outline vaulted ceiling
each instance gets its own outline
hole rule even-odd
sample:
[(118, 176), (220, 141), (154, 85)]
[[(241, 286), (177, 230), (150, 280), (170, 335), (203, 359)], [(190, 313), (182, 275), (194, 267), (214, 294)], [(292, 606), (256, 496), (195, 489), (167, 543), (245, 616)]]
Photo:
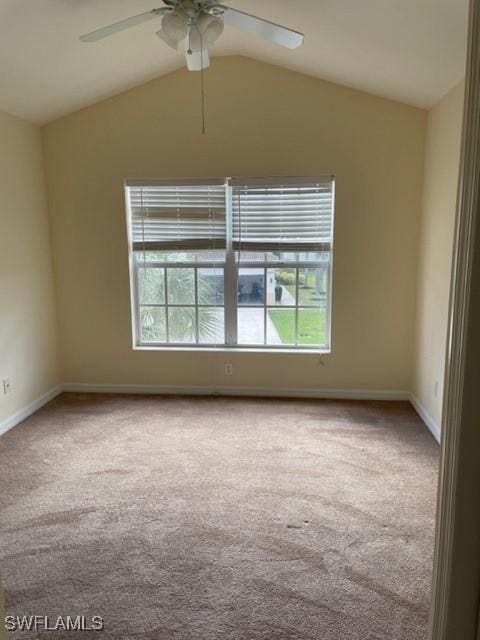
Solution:
[[(212, 55), (241, 54), (420, 107), (429, 108), (463, 78), (465, 61), (468, 0), (228, 0), (229, 5), (304, 32), (306, 37), (304, 47), (290, 51), (227, 27), (212, 51)], [(78, 35), (163, 4), (161, 0), (0, 0), (0, 108), (36, 123), (44, 123), (132, 87), (184, 65), (184, 55), (171, 50), (154, 35), (160, 22), (152, 21), (94, 44), (82, 44)]]

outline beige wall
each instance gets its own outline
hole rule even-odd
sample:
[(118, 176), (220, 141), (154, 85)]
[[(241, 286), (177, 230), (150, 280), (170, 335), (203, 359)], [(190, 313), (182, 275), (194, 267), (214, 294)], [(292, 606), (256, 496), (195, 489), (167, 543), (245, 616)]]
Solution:
[[(450, 283), (454, 228), (463, 110), (464, 87), (463, 83), (451, 91), (428, 115), (424, 175), (424, 189), (419, 254), (416, 333), (414, 356), (414, 394), (436, 423), (441, 424)], [(435, 389), (437, 382), (439, 387), (435, 396)]]
[[(59, 383), (56, 340), (56, 324), (52, 269), (41, 140), (41, 134), (39, 128), (0, 112), (0, 356), (0, 422), (20, 410)], [(12, 389), (10, 394), (4, 396), (1, 382), (6, 376), (10, 378)]]
[[(418, 227), (420, 213), (426, 113), (420, 110), (248, 59), (216, 58), (206, 76), (207, 136), (200, 135), (200, 75), (181, 70), (55, 122), (43, 129), (56, 274), (61, 345), (65, 382), (144, 384), (257, 386), (261, 387), (408, 390), (411, 384)], [(328, 356), (230, 353), (152, 352), (132, 351), (123, 178), (246, 175), (312, 175), (334, 173), (337, 177), (333, 323), (333, 353)], [(233, 362), (234, 376), (223, 376), (223, 362)]]

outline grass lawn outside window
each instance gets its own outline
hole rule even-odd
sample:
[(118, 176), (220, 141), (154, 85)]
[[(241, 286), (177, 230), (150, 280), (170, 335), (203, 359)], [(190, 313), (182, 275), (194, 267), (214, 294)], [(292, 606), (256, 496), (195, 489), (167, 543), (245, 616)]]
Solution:
[[(298, 344), (303, 345), (313, 345), (324, 344), (325, 340), (325, 310), (318, 308), (299, 308), (298, 313)], [(269, 308), (267, 312), (277, 331), (283, 344), (295, 344), (295, 309), (285, 309)]]

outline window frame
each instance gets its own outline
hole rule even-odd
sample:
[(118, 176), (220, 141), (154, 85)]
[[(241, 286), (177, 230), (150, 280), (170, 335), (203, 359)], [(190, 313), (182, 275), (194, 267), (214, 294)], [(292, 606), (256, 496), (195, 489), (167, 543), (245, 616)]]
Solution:
[[(157, 351), (202, 351), (247, 352), (323, 354), (332, 353), (333, 274), (334, 246), (335, 179), (332, 175), (328, 177), (332, 184), (332, 239), (329, 251), (323, 251), (329, 255), (326, 277), (325, 313), (325, 341), (324, 345), (298, 344), (298, 317), (299, 309), (307, 308), (314, 309), (322, 306), (299, 306), (299, 273), (302, 268), (314, 269), (320, 267), (325, 268), (325, 264), (318, 261), (293, 260), (273, 262), (265, 261), (246, 261), (238, 260), (237, 253), (233, 248), (233, 225), (232, 188), (228, 178), (225, 179), (226, 197), (226, 238), (225, 259), (221, 261), (162, 261), (138, 260), (133, 249), (130, 204), (128, 192), (129, 185), (138, 183), (138, 181), (125, 180), (125, 197), (127, 221), (132, 342), (132, 350)], [(250, 268), (263, 269), (265, 281), (268, 270), (277, 268), (294, 269), (296, 274), (295, 297), (295, 305), (268, 305), (266, 294), (262, 305), (239, 305), (237, 300), (238, 290), (238, 269)], [(206, 307), (224, 308), (224, 343), (168, 342), (168, 311), (169, 307), (185, 307), (194, 308), (196, 322), (195, 337), (198, 341), (198, 309)], [(295, 344), (265, 344), (267, 339), (266, 327), (268, 309), (295, 309)], [(195, 304), (169, 304), (168, 299), (167, 268), (183, 268), (194, 269), (195, 297)], [(203, 268), (224, 270), (224, 296), (223, 305), (198, 305), (198, 270)], [(262, 309), (264, 317), (264, 344), (238, 344), (238, 307)], [(164, 270), (164, 304), (141, 304), (139, 297), (138, 275), (141, 268), (159, 268)], [(166, 322), (166, 342), (147, 342), (141, 340), (141, 324), (140, 313), (142, 307), (164, 307)], [(289, 178), (293, 182), (302, 182), (305, 178)], [(151, 180), (152, 185), (159, 181)], [(288, 179), (279, 177), (278, 181)], [(266, 178), (270, 183), (273, 178)], [(324, 181), (325, 177), (318, 179)]]

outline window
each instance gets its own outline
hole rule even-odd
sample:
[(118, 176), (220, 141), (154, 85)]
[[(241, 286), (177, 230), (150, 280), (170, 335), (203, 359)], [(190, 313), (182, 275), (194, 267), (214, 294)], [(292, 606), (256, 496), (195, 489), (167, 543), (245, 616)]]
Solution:
[(334, 183), (330, 178), (231, 178), (211, 180), (128, 181), (126, 187), (131, 273), (132, 309), (135, 347), (210, 347), (266, 349), (330, 349), (331, 283)]

